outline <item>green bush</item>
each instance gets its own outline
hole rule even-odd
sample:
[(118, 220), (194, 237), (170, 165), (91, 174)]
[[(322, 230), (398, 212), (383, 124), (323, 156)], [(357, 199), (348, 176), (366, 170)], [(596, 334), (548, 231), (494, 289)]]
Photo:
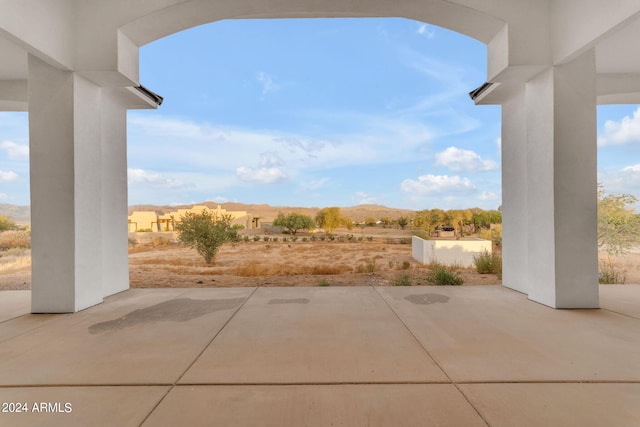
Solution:
[(425, 279), (429, 283), (433, 285), (442, 286), (459, 286), (463, 284), (464, 280), (460, 277), (460, 273), (448, 267), (441, 265), (436, 265), (427, 275)]
[(474, 264), (478, 273), (483, 274), (496, 274), (499, 279), (503, 278), (502, 277), (502, 261), (501, 254), (496, 252), (490, 253), (486, 250), (474, 257)]
[(8, 230), (14, 230), (18, 228), (17, 224), (9, 217), (4, 215), (0, 215), (0, 232)]
[(331, 286), (331, 283), (326, 280), (322, 279), (324, 280), (321, 280), (318, 284), (318, 286), (324, 287)]
[(473, 257), (475, 266), (478, 273), (483, 274), (489, 274), (494, 272), (493, 269), (492, 255), (487, 250), (483, 250), (479, 255)]
[(215, 213), (206, 210), (199, 214), (188, 212), (176, 226), (179, 241), (195, 249), (204, 259), (207, 264), (211, 264), (214, 260), (216, 254), (220, 247), (226, 242), (236, 242), (238, 239), (238, 232), (231, 224), (232, 219), (231, 215), (225, 215), (219, 216)]
[(410, 286), (412, 285), (410, 275), (405, 273), (398, 276), (393, 284), (395, 286)]
[(277, 218), (274, 220), (273, 225), (282, 227), (286, 229), (283, 233), (295, 235), (298, 231), (303, 230), (310, 230), (315, 227), (315, 223), (313, 219), (309, 216), (304, 214), (294, 213), (285, 214), (279, 211)]

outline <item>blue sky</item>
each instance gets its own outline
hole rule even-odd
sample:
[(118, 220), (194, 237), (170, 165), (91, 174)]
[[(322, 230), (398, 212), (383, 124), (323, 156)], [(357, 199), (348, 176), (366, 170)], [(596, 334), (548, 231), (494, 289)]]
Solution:
[[(140, 48), (141, 83), (166, 98), (159, 110), (129, 111), (128, 120), (129, 204), (187, 204), (204, 201), (259, 203), (295, 206), (351, 206), (369, 202), (410, 209), (479, 207), (492, 210), (501, 205), (500, 106), (475, 106), (467, 94), (486, 80), (486, 50), (484, 44), (445, 29), (406, 19), (310, 19), (302, 20), (251, 20), (223, 21), (187, 30)], [(640, 111), (637, 105), (598, 107), (599, 179), (609, 192), (640, 194)], [(27, 115), (23, 113), (0, 113), (0, 203), (29, 204)]]

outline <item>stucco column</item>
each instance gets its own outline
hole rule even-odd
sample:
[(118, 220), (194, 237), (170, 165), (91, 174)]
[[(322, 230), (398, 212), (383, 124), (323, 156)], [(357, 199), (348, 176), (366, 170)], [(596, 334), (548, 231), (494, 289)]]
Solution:
[(538, 75), (526, 84), (527, 163), (526, 170), (528, 257), (526, 268), (530, 299), (555, 308), (594, 308), (599, 307), (597, 259), (597, 208), (596, 185), (597, 176), (596, 127), (596, 80), (594, 51), (590, 50), (569, 63), (551, 67)]
[(527, 155), (526, 98), (525, 85), (521, 84), (511, 89), (509, 99), (502, 103), (502, 199), (503, 229), (502, 252), (503, 261), (502, 282), (504, 286), (518, 291), (527, 294), (529, 290), (529, 282), (526, 274), (528, 261), (527, 187)]
[(103, 273), (102, 256), (103, 252), (102, 161), (101, 89), (74, 72), (58, 70), (30, 54), (28, 95), (29, 113), (32, 244), (32, 312), (75, 312), (103, 301)]
[(103, 170), (102, 179), (102, 248), (103, 296), (108, 296), (129, 288), (128, 251), (128, 196), (127, 173), (126, 131), (127, 109), (121, 93), (118, 89), (106, 89), (102, 89), (102, 166)]

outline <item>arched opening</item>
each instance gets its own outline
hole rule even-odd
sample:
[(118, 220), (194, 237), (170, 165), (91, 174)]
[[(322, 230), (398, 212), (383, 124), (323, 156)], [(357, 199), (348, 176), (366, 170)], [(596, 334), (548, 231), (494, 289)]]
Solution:
[[(313, 218), (321, 207), (338, 206), (357, 226), (337, 232), (348, 243), (364, 241), (343, 257), (331, 251), (325, 238), (306, 233), (300, 236), (272, 235), (268, 228), (246, 232), (253, 254), (266, 259), (251, 259), (242, 253), (243, 262), (226, 259), (225, 254), (238, 249), (221, 249), (219, 267), (207, 268), (198, 256), (173, 261), (163, 247), (155, 258), (139, 252), (143, 242), (154, 241), (150, 233), (131, 235), (138, 245), (130, 261), (133, 286), (153, 286), (159, 279), (164, 285), (216, 286), (239, 282), (248, 285), (295, 283), (313, 285), (323, 282), (349, 283), (332, 277), (318, 277), (321, 272), (382, 274), (381, 283), (393, 283), (408, 263), (417, 265), (411, 256), (411, 228), (357, 225), (370, 219), (410, 217), (422, 209), (497, 209), (500, 204), (500, 109), (494, 106), (475, 107), (467, 94), (484, 80), (486, 71), (486, 46), (465, 36), (421, 22), (397, 18), (229, 20), (196, 27), (155, 42), (141, 49), (141, 81), (166, 98), (160, 110), (129, 112), (129, 205), (140, 205), (131, 211), (151, 205), (165, 216), (179, 209), (211, 202), (231, 211), (244, 211), (270, 225), (279, 211), (301, 211)], [(369, 237), (381, 242), (402, 241), (402, 245), (366, 246)], [(289, 268), (292, 263), (304, 264), (309, 274), (297, 274)], [(388, 214), (380, 213), (377, 207), (346, 209), (355, 205), (386, 205)], [(227, 270), (243, 272), (232, 282), (223, 276)], [(351, 284), (366, 284), (361, 275), (353, 278)], [(210, 276), (197, 276), (204, 271), (218, 272)], [(259, 271), (283, 277), (263, 277)], [(306, 247), (315, 239), (316, 249)]]

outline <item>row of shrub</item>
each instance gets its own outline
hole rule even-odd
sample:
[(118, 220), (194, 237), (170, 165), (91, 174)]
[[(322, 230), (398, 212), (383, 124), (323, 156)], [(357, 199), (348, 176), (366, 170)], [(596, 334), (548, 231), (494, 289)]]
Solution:
[(330, 241), (346, 242), (365, 241), (373, 241), (374, 238), (370, 236), (365, 237), (361, 235), (357, 237), (351, 234), (337, 236), (333, 235), (313, 235), (309, 237), (303, 236), (305, 237), (291, 236), (290, 237), (284, 236), (280, 237), (274, 236), (250, 236), (246, 235), (241, 238), (242, 241), (247, 242), (253, 241), (256, 242), (260, 241), (269, 242), (295, 242), (299, 240), (303, 242)]

